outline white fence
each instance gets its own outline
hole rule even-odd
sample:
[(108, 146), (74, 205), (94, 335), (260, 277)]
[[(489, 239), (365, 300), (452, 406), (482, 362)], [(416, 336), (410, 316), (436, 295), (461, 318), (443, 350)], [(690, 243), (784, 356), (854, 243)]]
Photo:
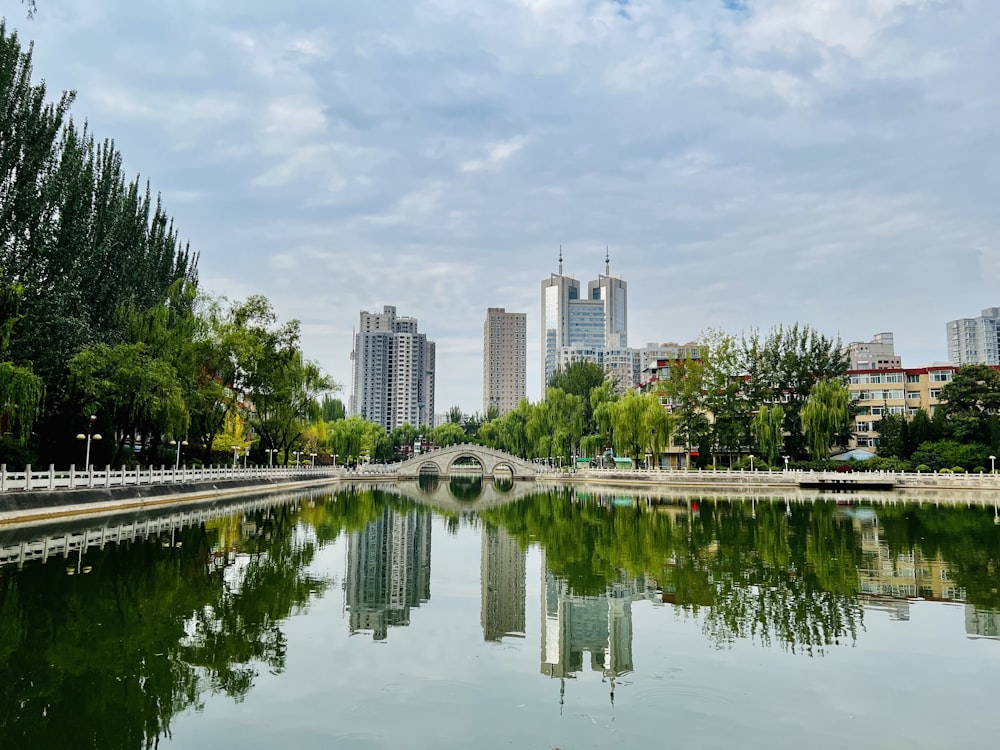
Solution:
[(339, 468), (306, 466), (292, 467), (270, 467), (256, 466), (246, 467), (216, 466), (196, 468), (126, 468), (114, 469), (110, 466), (96, 471), (92, 465), (87, 471), (79, 471), (72, 465), (66, 470), (57, 471), (53, 464), (43, 471), (36, 471), (28, 464), (23, 471), (8, 471), (6, 464), (0, 464), (0, 492), (13, 491), (49, 491), (88, 488), (104, 488), (130, 486), (256, 479), (294, 480), (326, 477), (335, 478), (343, 472)]

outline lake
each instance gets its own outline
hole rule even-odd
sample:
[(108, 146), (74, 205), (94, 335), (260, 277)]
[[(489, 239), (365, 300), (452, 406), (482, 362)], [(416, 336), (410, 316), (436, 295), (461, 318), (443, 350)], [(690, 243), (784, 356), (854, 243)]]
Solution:
[(133, 748), (587, 748), (667, 746), (706, 748), (996, 748), (995, 709), (1000, 683), (1000, 530), (996, 508), (853, 502), (848, 495), (800, 502), (699, 496), (651, 502), (623, 492), (586, 492), (556, 487), (478, 509), (473, 502), (431, 508), (385, 486), (270, 496), (155, 513), (82, 519), (43, 526), (0, 529), (0, 747)]

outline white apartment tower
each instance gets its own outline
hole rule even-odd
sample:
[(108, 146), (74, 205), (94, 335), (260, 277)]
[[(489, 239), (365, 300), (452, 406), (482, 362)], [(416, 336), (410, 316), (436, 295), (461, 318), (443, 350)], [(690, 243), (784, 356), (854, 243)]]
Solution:
[(1000, 306), (983, 309), (980, 317), (955, 320), (947, 322), (948, 352), (950, 364), (957, 366), (972, 364), (1000, 365)]
[(581, 283), (574, 278), (563, 274), (563, 256), (560, 248), (558, 272), (541, 282), (541, 337), (542, 355), (541, 370), (543, 395), (550, 377), (560, 365), (561, 360), (572, 359), (572, 354), (560, 350), (568, 346), (591, 350), (604, 348), (627, 349), (627, 283), (619, 276), (611, 276), (609, 255), (606, 253), (604, 274), (599, 274), (597, 280), (588, 282), (586, 297), (581, 297)]
[(512, 411), (526, 395), (526, 313), (507, 313), (504, 308), (488, 308), (483, 333), (483, 412), (484, 416), (492, 406), (502, 415)]
[(431, 424), (434, 412), (435, 360), (435, 344), (417, 330), (417, 319), (409, 317), (397, 317), (395, 306), (385, 306), (382, 313), (361, 312), (359, 329), (355, 336), (354, 365), (354, 383), (351, 404), (351, 413), (391, 430), (406, 423), (415, 426)]

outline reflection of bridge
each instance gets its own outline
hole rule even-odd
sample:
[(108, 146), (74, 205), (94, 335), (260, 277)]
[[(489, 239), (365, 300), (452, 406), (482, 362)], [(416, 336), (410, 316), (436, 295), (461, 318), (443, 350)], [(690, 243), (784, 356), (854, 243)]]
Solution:
[(461, 444), (438, 449), (428, 453), (415, 456), (408, 460), (394, 465), (394, 476), (399, 479), (415, 479), (421, 474), (435, 474), (442, 477), (448, 477), (457, 473), (467, 474), (471, 461), (480, 466), (484, 479), (491, 479), (498, 474), (518, 480), (534, 480), (540, 472), (540, 467), (508, 453), (480, 445), (470, 444)]
[(504, 489), (501, 483), (483, 479), (481, 488), (474, 496), (462, 498), (455, 495), (449, 481), (439, 481), (424, 482), (406, 481), (402, 482), (388, 481), (370, 486), (401, 496), (415, 503), (440, 510), (461, 513), (497, 508), (535, 494), (546, 491), (546, 488), (526, 483), (510, 483), (510, 489)]

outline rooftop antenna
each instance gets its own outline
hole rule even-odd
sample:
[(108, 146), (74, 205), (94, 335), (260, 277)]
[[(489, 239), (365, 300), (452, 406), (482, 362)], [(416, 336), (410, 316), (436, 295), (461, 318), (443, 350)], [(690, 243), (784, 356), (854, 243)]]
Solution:
[(606, 246), (605, 271), (605, 276), (610, 276), (609, 253), (609, 249), (607, 245)]
[(559, 255), (558, 262), (559, 260), (558, 270), (558, 274), (561, 276), (563, 273), (563, 262), (562, 247), (560, 243), (559, 250)]

